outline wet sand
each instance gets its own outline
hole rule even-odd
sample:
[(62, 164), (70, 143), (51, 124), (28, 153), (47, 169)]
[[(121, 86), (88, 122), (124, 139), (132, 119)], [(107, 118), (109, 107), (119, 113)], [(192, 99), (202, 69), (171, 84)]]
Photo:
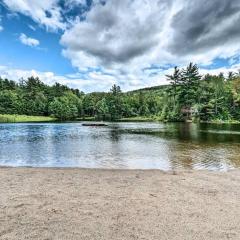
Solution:
[(232, 171), (225, 173), (201, 171), (185, 171), (174, 174), (155, 170), (107, 170), (28, 168), (0, 168), (0, 239), (42, 239), (56, 240), (83, 239), (95, 240), (152, 239), (190, 239), (240, 239), (240, 170)]

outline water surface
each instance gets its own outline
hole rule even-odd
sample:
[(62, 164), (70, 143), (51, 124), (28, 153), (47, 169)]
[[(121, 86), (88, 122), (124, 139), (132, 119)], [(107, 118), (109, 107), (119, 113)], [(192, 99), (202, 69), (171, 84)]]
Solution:
[(7, 166), (61, 167), (107, 168), (136, 169), (160, 169), (164, 170), (185, 169), (200, 169), (219, 170), (223, 171), (240, 167), (240, 125), (191, 124), (175, 123), (164, 124), (160, 123), (110, 123), (105, 127), (88, 127), (82, 126), (82, 123), (54, 123), (26, 124), (0, 124), (0, 165)]

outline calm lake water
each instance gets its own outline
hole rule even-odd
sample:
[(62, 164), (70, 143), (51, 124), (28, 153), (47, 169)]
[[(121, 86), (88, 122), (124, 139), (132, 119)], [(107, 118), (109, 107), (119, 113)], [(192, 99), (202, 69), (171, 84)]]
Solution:
[(170, 123), (166, 124), (158, 123), (110, 123), (105, 127), (90, 127), (82, 126), (82, 123), (42, 123), (40, 124), (0, 124), (0, 165), (5, 166), (64, 167), (107, 168), (136, 169), (160, 169), (164, 170), (183, 169), (200, 169), (219, 170), (223, 171), (240, 167), (240, 125), (189, 124), (177, 123)]

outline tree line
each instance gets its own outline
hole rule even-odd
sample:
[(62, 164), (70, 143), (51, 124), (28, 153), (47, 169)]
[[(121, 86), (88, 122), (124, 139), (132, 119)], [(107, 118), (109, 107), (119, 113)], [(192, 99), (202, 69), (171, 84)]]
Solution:
[(224, 121), (233, 120), (240, 120), (240, 73), (229, 72), (227, 78), (221, 73), (218, 75), (200, 75), (197, 64), (190, 63), (186, 68), (182, 69), (175, 67), (174, 72), (166, 77), (170, 85), (149, 88), (123, 93), (118, 85), (113, 85), (109, 92), (95, 92), (86, 94), (79, 90), (70, 88), (67, 86), (56, 83), (52, 86), (46, 85), (37, 77), (31, 77), (26, 80), (22, 79), (18, 82), (7, 79), (0, 78), (0, 114), (13, 114), (39, 116), (53, 116), (63, 121), (90, 117), (99, 120), (105, 120), (114, 121), (123, 118), (142, 117), (146, 117), (158, 120), (175, 121), (193, 120), (194, 121), (207, 121), (220, 120)]

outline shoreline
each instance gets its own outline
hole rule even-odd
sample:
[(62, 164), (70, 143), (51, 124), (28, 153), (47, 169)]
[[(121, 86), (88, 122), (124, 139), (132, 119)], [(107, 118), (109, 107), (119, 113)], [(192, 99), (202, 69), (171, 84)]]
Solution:
[(102, 239), (106, 240), (115, 239), (214, 239), (238, 239), (240, 232), (240, 185), (240, 170), (231, 170), (227, 172), (220, 172), (201, 170), (182, 170), (174, 172), (165, 172), (161, 170), (141, 170), (62, 168), (5, 167), (0, 167), (0, 191), (5, 194), (0, 194), (0, 239), (91, 239)]
[(93, 117), (79, 118), (74, 120), (70, 120), (62, 121), (53, 117), (49, 116), (35, 116), (7, 114), (0, 114), (0, 124), (9, 123), (72, 123), (77, 122), (75, 123), (82, 122), (108, 122), (115, 123), (113, 122), (128, 123), (145, 123), (149, 122), (154, 123), (185, 123), (208, 124), (212, 124), (221, 125), (230, 124), (235, 125), (240, 124), (240, 121), (235, 120), (229, 121), (222, 121), (218, 120), (208, 121), (201, 121), (197, 122), (191, 121), (178, 121), (172, 122), (174, 121), (168, 121), (157, 119), (153, 117), (142, 117), (122, 118), (115, 121), (107, 121), (97, 120)]
[(94, 171), (119, 172), (133, 172), (137, 171), (148, 172), (157, 172), (165, 174), (176, 175), (183, 173), (188, 173), (193, 174), (196, 172), (209, 173), (209, 174), (213, 173), (222, 174), (234, 172), (239, 172), (240, 175), (240, 168), (231, 168), (226, 170), (196, 169), (189, 169), (179, 168), (167, 170), (160, 169), (154, 168), (107, 168), (87, 167), (80, 167), (72, 166), (74, 167), (69, 166), (65, 167), (53, 166), (26, 166), (18, 166), (4, 165), (0, 165), (0, 170), (3, 169), (23, 169), (28, 170), (26, 169), (42, 170), (40, 171), (49, 170), (64, 170), (62, 171), (66, 170), (87, 171)]
[(228, 173), (235, 172), (239, 171), (239, 175), (240, 173), (240, 169), (238, 168), (234, 168), (226, 170), (221, 170), (201, 169), (185, 169), (177, 168), (173, 170), (167, 170), (152, 168), (107, 168), (87, 167), (77, 167), (75, 166), (71, 167), (47, 166), (19, 166), (4, 165), (0, 165), (0, 170), (3, 169), (23, 169), (28, 170), (26, 169), (45, 170), (68, 170), (89, 171), (96, 171), (123, 172), (133, 172), (137, 171), (150, 172), (158, 172), (166, 174), (171, 174), (175, 175), (183, 173), (190, 173), (200, 172), (212, 174), (211, 173), (223, 174)]

